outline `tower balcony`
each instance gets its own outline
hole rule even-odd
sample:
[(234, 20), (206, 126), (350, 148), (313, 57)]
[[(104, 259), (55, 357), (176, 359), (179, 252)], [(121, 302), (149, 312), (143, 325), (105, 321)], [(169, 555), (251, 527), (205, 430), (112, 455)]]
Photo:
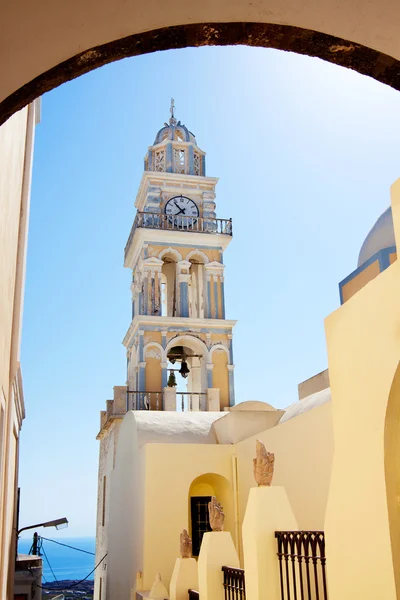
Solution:
[(137, 212), (124, 252), (125, 258), (127, 257), (136, 229), (141, 228), (166, 231), (174, 231), (225, 235), (232, 237), (233, 233), (232, 226), (232, 219), (223, 219), (206, 217), (176, 216), (159, 213)]

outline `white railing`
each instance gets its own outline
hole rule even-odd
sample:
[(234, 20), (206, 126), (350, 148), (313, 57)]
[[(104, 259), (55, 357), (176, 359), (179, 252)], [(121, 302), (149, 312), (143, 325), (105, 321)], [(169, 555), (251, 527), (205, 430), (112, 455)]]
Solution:
[[(163, 392), (161, 391), (154, 392), (142, 391), (127, 391), (127, 410), (148, 410), (163, 411)], [(207, 396), (205, 392), (176, 392), (176, 410), (184, 412), (207, 411)]]

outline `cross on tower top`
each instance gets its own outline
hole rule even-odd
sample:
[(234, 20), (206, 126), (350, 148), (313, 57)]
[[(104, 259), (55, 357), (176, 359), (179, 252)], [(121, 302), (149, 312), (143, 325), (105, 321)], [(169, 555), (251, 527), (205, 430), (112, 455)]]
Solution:
[(170, 123), (170, 125), (176, 125), (177, 121), (176, 121), (174, 113), (175, 109), (175, 102), (173, 98), (171, 98), (170, 112), (171, 116), (169, 121)]

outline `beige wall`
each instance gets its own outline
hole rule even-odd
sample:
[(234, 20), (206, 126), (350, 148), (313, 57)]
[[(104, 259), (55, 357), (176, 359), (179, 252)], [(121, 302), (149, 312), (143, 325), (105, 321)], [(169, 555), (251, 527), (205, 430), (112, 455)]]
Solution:
[(13, 116), (0, 130), (0, 204), (2, 210), (0, 224), (0, 416), (0, 598), (7, 598), (7, 577), (9, 584), (8, 595), (12, 594), (12, 588), (15, 545), (15, 536), (13, 529), (15, 514), (15, 501), (17, 484), (18, 438), (24, 412), (22, 382), (19, 364), (20, 333), (22, 316), (22, 301), (25, 270), (26, 246), (34, 130), (39, 106), (31, 105)]
[(128, 412), (124, 418), (120, 429), (116, 457), (115, 468), (110, 477), (109, 523), (108, 528), (107, 587), (104, 593), (108, 600), (116, 599), (130, 600), (130, 590), (135, 585), (136, 571), (142, 568), (143, 562), (144, 508), (144, 495), (138, 492), (145, 489), (145, 455), (143, 449), (139, 449), (136, 425), (133, 412)]
[(300, 529), (323, 529), (329, 486), (333, 449), (332, 408), (329, 402), (254, 436), (235, 445), (238, 461), (239, 491), (239, 509), (241, 522), (243, 520), (249, 489), (255, 485), (252, 470), (256, 439), (262, 440), (268, 451), (275, 453), (275, 468), (273, 485), (284, 486)]
[(347, 301), (370, 281), (379, 275), (381, 270), (378, 258), (377, 260), (364, 269), (352, 279), (342, 287), (342, 294), (343, 302)]
[[(215, 495), (222, 503), (226, 517), (225, 529), (230, 532), (242, 559), (240, 526), (243, 519), (250, 488), (255, 486), (252, 470), (256, 439), (261, 439), (269, 450), (276, 453), (274, 484), (285, 488), (301, 529), (323, 529), (333, 450), (331, 404), (327, 403), (275, 427), (273, 419), (267, 426), (273, 427), (241, 442), (224, 444), (148, 443), (139, 449), (135, 417), (133, 412), (127, 413), (122, 423), (118, 442), (115, 470), (111, 473), (110, 516), (108, 527), (108, 576), (107, 599), (128, 600), (138, 570), (143, 571), (143, 589), (149, 590), (157, 572), (161, 573), (164, 582), (168, 585), (176, 559), (179, 555), (179, 536), (184, 527), (190, 531), (190, 495)], [(235, 435), (231, 428), (240, 430), (239, 420), (247, 415), (239, 412), (222, 418), (218, 423), (219, 436), (224, 437), (222, 430), (225, 422), (227, 430), (225, 437)], [(237, 417), (232, 424), (230, 416)]]
[[(357, 596), (366, 600), (381, 598), (392, 600), (399, 597), (400, 589), (396, 590), (397, 560), (393, 566), (398, 551), (395, 545), (392, 551), (393, 537), (399, 538), (398, 519), (393, 519), (393, 506), (398, 513), (398, 472), (399, 448), (393, 441), (393, 427), (398, 435), (400, 398), (397, 383), (391, 388), (400, 357), (400, 264), (397, 260), (326, 319), (326, 329), (333, 412), (335, 450), (326, 522), (327, 558), (328, 579), (331, 599), (351, 600), (357, 588)], [(392, 209), (397, 245), (400, 234), (400, 179), (392, 187)], [(358, 547), (355, 553), (353, 544), (342, 543), (349, 532)]]
[[(156, 573), (160, 572), (165, 583), (169, 584), (176, 558), (179, 556), (179, 536), (184, 528), (190, 530), (189, 506), (189, 494), (192, 483), (201, 475), (214, 474), (214, 479), (208, 476), (207, 480), (223, 504), (226, 515), (225, 529), (234, 535), (234, 518), (232, 464), (233, 446), (223, 446), (211, 444), (147, 444), (144, 449), (146, 467), (144, 541), (143, 573), (144, 589), (150, 589)], [(225, 487), (221, 482), (220, 477), (225, 480)]]

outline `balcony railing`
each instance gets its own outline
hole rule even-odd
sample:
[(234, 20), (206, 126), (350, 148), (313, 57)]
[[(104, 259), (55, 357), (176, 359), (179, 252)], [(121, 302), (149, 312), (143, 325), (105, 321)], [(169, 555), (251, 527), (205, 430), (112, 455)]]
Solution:
[(245, 573), (243, 569), (226, 566), (222, 566), (223, 576), (223, 583), (225, 600), (246, 600), (245, 581)]
[[(154, 392), (150, 391), (127, 391), (127, 410), (163, 410), (163, 391), (158, 391)], [(184, 412), (189, 412), (206, 411), (206, 400), (207, 396), (205, 392), (176, 392), (177, 406), (177, 410)]]
[(176, 216), (157, 213), (137, 212), (125, 249), (125, 259), (128, 252), (136, 229), (142, 228), (166, 230), (185, 231), (199, 233), (204, 233), (226, 235), (233, 236), (232, 223), (232, 219), (221, 219), (206, 217), (194, 217), (181, 215)]
[(277, 542), (280, 578), (281, 600), (288, 600), (299, 598), (303, 600), (328, 600), (328, 595), (325, 568), (326, 564), (325, 547), (325, 536), (323, 531), (275, 531)]

